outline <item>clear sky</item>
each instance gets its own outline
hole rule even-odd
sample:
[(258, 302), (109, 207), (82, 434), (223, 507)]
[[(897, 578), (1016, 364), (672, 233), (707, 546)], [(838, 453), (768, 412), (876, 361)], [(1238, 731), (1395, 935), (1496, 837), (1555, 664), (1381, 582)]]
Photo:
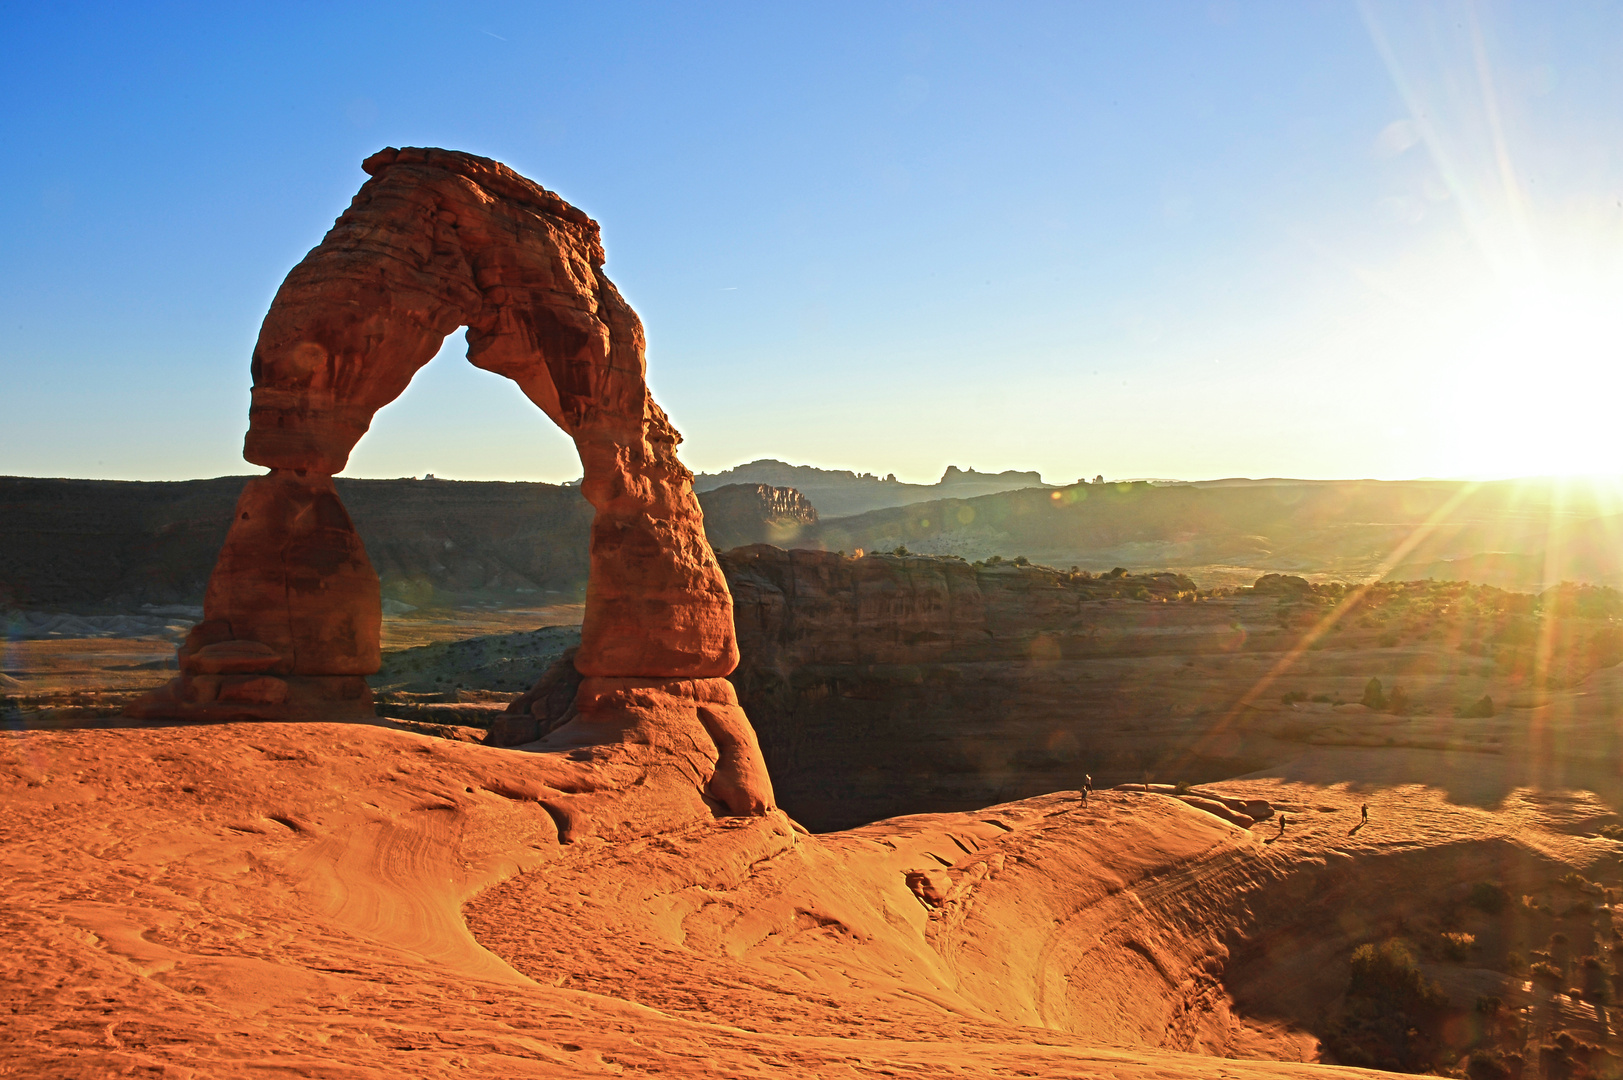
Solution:
[[(611, 275), (647, 323), (653, 391), (686, 436), (684, 460), (704, 472), (763, 457), (933, 481), (946, 465), (1041, 469), (1046, 478), (1500, 475), (1623, 469), (1623, 4), (1613, 3), (853, 3), (0, 5), (0, 473), (164, 479), (240, 473), (252, 343), (273, 291), (364, 182), (358, 162), (383, 145), (437, 145), (497, 157), (601, 221)], [(348, 475), (562, 480), (580, 473), (568, 441), (509, 384), (462, 361), (459, 336), (375, 422)]]

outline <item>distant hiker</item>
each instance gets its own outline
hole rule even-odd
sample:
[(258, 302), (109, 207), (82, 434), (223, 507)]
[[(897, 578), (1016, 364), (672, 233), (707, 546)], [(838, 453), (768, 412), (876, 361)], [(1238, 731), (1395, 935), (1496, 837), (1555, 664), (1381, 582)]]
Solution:
[(1287, 823), (1287, 819), (1285, 814), (1281, 812), (1279, 823), (1279, 835), (1282, 836), (1285, 832)]
[(1361, 805), (1361, 824), (1367, 824), (1369, 816), (1367, 803)]

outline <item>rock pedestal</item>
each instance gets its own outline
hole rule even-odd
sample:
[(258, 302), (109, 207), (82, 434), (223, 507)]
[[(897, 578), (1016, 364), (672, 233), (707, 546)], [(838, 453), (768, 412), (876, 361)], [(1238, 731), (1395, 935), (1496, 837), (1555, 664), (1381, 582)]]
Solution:
[[(492, 160), (440, 149), (384, 149), (362, 164), (370, 178), (322, 242), (287, 276), (264, 321), (252, 360), (253, 392), (244, 457), (272, 471), (248, 483), (206, 593), (205, 617), (182, 648), (181, 678), (130, 707), (131, 716), (206, 719), (345, 719), (371, 715), (364, 677), (379, 666), (379, 582), (331, 483), (378, 409), (395, 399), (453, 330), (466, 325), (470, 363), (510, 378), (577, 443), (584, 470), (583, 494), (595, 509), (582, 643), (574, 662), (583, 681), (569, 735), (698, 747), (702, 785), (737, 813), (771, 807), (771, 788), (748, 722), (730, 692), (715, 687), (737, 664), (730, 594), (705, 536), (691, 475), (675, 455), (680, 436), (647, 392), (642, 323), (602, 271), (604, 256), (597, 223), (555, 195)], [(620, 689), (602, 693), (601, 679)]]

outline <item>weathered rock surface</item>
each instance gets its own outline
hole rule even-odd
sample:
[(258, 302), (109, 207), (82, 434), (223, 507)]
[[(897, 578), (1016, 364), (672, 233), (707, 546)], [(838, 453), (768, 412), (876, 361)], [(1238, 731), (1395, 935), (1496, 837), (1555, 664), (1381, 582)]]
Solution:
[(1301, 750), (1247, 724), (1204, 737), (1240, 691), (1231, 681), (1214, 689), (1185, 665), (1194, 656), (1220, 657), (1263, 639), (1237, 631), (1231, 603), (1193, 602), (1193, 583), (1175, 574), (1087, 577), (1035, 566), (978, 566), (952, 558), (867, 556), (755, 546), (720, 556), (734, 596), (742, 661), (732, 680), (754, 722), (785, 807), (814, 829), (841, 828), (903, 812), (955, 810), (1080, 786), (1091, 773), (1101, 785), (1138, 777), (1145, 768), (1177, 770), (1173, 778), (1198, 782), (1242, 772)]
[(804, 531), (818, 524), (818, 512), (809, 500), (796, 489), (762, 484), (733, 484), (708, 490), (699, 496), (704, 511), (706, 533), (714, 550), (719, 551), (759, 543), (768, 543), (780, 546), (793, 546)]
[(1486, 993), (1526, 1016), (1531, 1053), (1557, 1029), (1615, 1048), (1615, 1026), (1588, 1003), (1499, 969), (1525, 933), (1562, 927), (1576, 957), (1610, 944), (1611, 911), (1561, 921), (1518, 906), (1498, 921), (1457, 901), (1475, 882), (1494, 881), (1544, 901), (1571, 871), (1617, 886), (1616, 843), (1584, 834), (1612, 817), (1618, 778), (1600, 764), (1604, 795), (1528, 786), (1547, 762), (1491, 760), (1502, 802), (1455, 798), (1456, 785), (1481, 783), (1483, 764), (1429, 751), (1368, 751), (1324, 761), (1318, 780), (1226, 783), (1223, 791), (1288, 806), (1292, 825), (1282, 841), (1265, 824), (1249, 833), (1161, 794), (1069, 792), (969, 813), (909, 816), (834, 835), (805, 836), (783, 814), (717, 819), (693, 785), (704, 758), (649, 753), (611, 763), (506, 751), (370, 725), (270, 724), (0, 732), (0, 1066), (16, 1075), (91, 1080), (126, 1075), (538, 1078), (643, 1075), (753, 1077), (1206, 1077), (1229, 1080), (1350, 1075), (1324, 1067), (1316, 1034), (1348, 985), (1348, 953), (1397, 931), (1424, 941), (1462, 925), (1485, 947), (1467, 963), (1425, 962), (1453, 1002), (1444, 1031), (1455, 1061), (1485, 1037), (1471, 1004)]
[[(514, 380), (529, 398), (574, 439), (585, 472), (581, 492), (594, 508), (582, 642), (573, 663), (584, 676), (576, 718), (553, 736), (581, 742), (635, 744), (669, 753), (710, 755), (700, 783), (736, 813), (762, 813), (773, 804), (764, 766), (725, 677), (738, 663), (730, 595), (704, 532), (691, 474), (675, 456), (680, 436), (647, 391), (642, 324), (601, 270), (605, 259), (596, 223), (555, 195), (491, 160), (437, 149), (388, 149), (362, 163), (371, 177), (322, 242), (286, 277), (266, 317), (252, 359), (253, 389), (244, 457), (272, 472), (246, 485), (205, 599), (205, 617), (182, 652), (182, 677), (166, 691), (131, 707), (132, 716), (221, 716), (238, 703), (245, 718), (293, 718), (307, 702), (276, 674), (320, 679), (323, 694), (378, 670), (379, 585), (331, 483), (378, 409), (396, 398), (454, 328), (466, 326), (470, 363)], [(256, 642), (277, 656), (259, 675), (216, 676), (189, 668), (190, 656), (224, 641)]]

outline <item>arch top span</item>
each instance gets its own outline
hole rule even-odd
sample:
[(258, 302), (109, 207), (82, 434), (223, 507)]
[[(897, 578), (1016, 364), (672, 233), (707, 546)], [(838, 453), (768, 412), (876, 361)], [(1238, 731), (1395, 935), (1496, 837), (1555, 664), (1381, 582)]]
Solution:
[[(583, 677), (577, 722), (646, 731), (655, 722), (624, 703), (634, 699), (703, 703), (707, 722), (684, 725), (732, 746), (717, 758), (748, 766), (724, 786), (750, 809), (770, 806), (770, 785), (748, 724), (724, 680), (738, 662), (730, 594), (705, 536), (691, 475), (675, 454), (681, 437), (647, 391), (643, 324), (603, 272), (604, 252), (597, 222), (556, 195), (490, 158), (431, 148), (388, 148), (362, 163), (369, 178), (323, 240), (287, 275), (266, 316), (252, 357), (252, 400), (243, 456), (272, 472), (249, 482), (209, 585), (204, 620), (182, 651), (183, 675), (165, 701), (144, 705), (147, 715), (292, 716), (302, 700), (346, 701), (355, 713), (371, 707), (360, 677), (377, 670), (381, 614), (377, 579), (331, 483), (380, 408), (396, 399), (453, 330), (466, 325), (469, 362), (511, 379), (575, 441), (584, 470), (583, 494), (595, 509), (582, 643), (574, 664)], [(301, 700), (299, 679), (328, 679)]]

